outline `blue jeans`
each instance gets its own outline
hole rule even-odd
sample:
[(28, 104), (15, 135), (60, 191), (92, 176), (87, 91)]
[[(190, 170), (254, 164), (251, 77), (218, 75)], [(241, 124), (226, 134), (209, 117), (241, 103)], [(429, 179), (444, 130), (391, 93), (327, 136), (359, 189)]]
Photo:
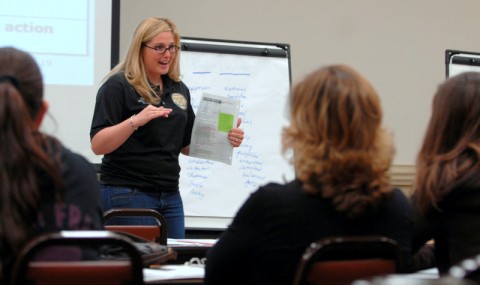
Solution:
[[(180, 239), (185, 238), (185, 226), (183, 204), (179, 191), (173, 192), (147, 191), (134, 187), (109, 185), (100, 184), (103, 205), (104, 211), (114, 208), (146, 208), (153, 209), (159, 212), (165, 217), (167, 224), (167, 230), (168, 238), (173, 238)], [(120, 217), (109, 220), (107, 224), (121, 224), (142, 225), (155, 224), (156, 222), (153, 218), (145, 217)]]

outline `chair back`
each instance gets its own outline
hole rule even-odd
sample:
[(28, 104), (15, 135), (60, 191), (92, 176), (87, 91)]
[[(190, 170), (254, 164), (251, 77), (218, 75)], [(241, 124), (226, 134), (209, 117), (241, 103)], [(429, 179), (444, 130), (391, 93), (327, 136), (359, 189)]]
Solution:
[[(114, 208), (104, 212), (104, 226), (106, 230), (118, 232), (123, 232), (135, 235), (147, 240), (159, 243), (163, 245), (167, 245), (167, 225), (164, 216), (157, 211), (145, 208)], [(146, 217), (151, 217), (157, 221), (157, 225), (109, 225), (107, 222), (108, 220), (120, 217), (137, 217), (135, 216)]]
[(403, 271), (404, 262), (402, 253), (396, 242), (389, 238), (377, 236), (347, 236), (345, 237), (335, 237), (322, 239), (312, 243), (305, 251), (299, 263), (293, 282), (294, 285), (307, 284), (318, 284), (341, 285), (351, 284), (354, 280), (387, 274), (398, 273)]
[[(73, 285), (87, 284), (94, 285), (110, 285), (143, 284), (143, 264), (141, 256), (132, 243), (125, 237), (109, 231), (63, 231), (41, 235), (35, 238), (25, 245), (18, 256), (12, 272), (12, 284), (46, 285), (68, 284)], [(80, 248), (98, 249), (102, 246), (114, 246), (121, 247), (128, 257), (127, 259), (111, 260), (102, 260), (98, 258), (94, 260), (69, 260), (63, 257), (59, 260), (51, 258), (47, 260), (38, 260), (37, 256), (48, 256), (50, 251), (58, 251), (58, 249), (64, 249), (73, 247)]]

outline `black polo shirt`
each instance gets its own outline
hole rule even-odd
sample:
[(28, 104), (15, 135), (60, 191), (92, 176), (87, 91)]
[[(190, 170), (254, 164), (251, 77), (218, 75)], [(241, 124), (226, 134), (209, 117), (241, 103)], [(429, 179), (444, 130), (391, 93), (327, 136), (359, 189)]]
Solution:
[[(119, 148), (103, 157), (100, 170), (100, 182), (104, 184), (150, 188), (157, 188), (163, 191), (178, 191), (180, 169), (178, 157), (182, 148), (190, 144), (191, 134), (195, 115), (192, 108), (189, 90), (183, 82), (175, 82), (166, 75), (162, 77), (164, 89), (162, 96), (164, 107), (174, 109), (167, 118), (162, 117), (154, 119), (139, 128)], [(109, 78), (100, 88), (97, 95), (90, 135), (91, 139), (98, 132), (104, 128), (118, 124), (138, 113), (148, 105), (144, 100), (127, 81), (123, 73), (119, 73)]]

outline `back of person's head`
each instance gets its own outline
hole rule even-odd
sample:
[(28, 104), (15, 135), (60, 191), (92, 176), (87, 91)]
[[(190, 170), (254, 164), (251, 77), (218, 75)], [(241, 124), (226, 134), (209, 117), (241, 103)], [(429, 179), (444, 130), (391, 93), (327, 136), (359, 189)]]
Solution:
[(433, 98), (432, 113), (425, 135), (422, 146), (417, 158), (417, 170), (416, 187), (420, 208), (426, 211), (432, 207), (437, 207), (437, 203), (450, 191), (453, 185), (468, 173), (480, 167), (480, 72), (465, 72), (450, 78), (440, 84)]
[(38, 118), (45, 107), (43, 103), (43, 88), (42, 77), (38, 66), (33, 58), (26, 52), (13, 48), (0, 48), (0, 203), (0, 231), (1, 265), (15, 254), (19, 248), (30, 236), (32, 223), (36, 221), (36, 213), (39, 203), (38, 174), (48, 174), (57, 184), (59, 180), (54, 159), (46, 152), (51, 143), (37, 131), (38, 125)]
[(390, 136), (382, 127), (382, 113), (378, 95), (369, 82), (353, 69), (344, 65), (333, 65), (316, 70), (294, 86), (290, 100), (290, 126), (283, 130), (283, 148), (285, 153), (288, 149), (293, 150), (293, 160), (297, 178), (303, 182), (304, 188), (307, 192), (319, 194), (331, 200), (337, 211), (344, 213), (350, 217), (357, 217), (376, 207), (391, 191), (387, 174), (394, 152)]
[[(176, 46), (180, 46), (180, 34), (174, 22), (167, 18), (149, 17), (140, 22), (135, 31), (124, 61), (115, 67), (109, 75), (115, 74), (119, 71), (124, 71), (128, 81), (132, 85), (133, 85), (139, 94), (150, 102), (155, 99), (149, 97), (153, 90), (151, 88), (148, 84), (147, 77), (144, 68), (144, 64), (142, 58), (142, 53), (143, 45), (145, 45), (159, 34), (163, 32), (171, 32)], [(168, 74), (171, 79), (175, 81), (180, 81), (180, 50), (176, 52)]]
[[(34, 120), (37, 116), (42, 104), (43, 96), (43, 89), (42, 76), (38, 66), (33, 58), (29, 54), (14, 48), (9, 47), (0, 48), (0, 62), (2, 63), (0, 66), (0, 82), (4, 95), (0, 100), (7, 100), (6, 96), (10, 96), (21, 99), (21, 104), (27, 108), (29, 115), (27, 120)], [(16, 92), (14, 91), (21, 93), (20, 97), (11, 95)], [(0, 107), (6, 108), (3, 103)]]

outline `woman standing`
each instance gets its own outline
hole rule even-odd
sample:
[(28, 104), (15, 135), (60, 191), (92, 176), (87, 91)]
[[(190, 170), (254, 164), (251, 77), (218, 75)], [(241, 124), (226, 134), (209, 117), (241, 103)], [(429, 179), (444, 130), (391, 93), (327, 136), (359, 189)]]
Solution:
[[(180, 79), (180, 36), (176, 26), (171, 20), (163, 18), (147, 18), (140, 23), (136, 30), (125, 60), (120, 63), (108, 74), (107, 79), (98, 91), (91, 131), (91, 147), (95, 154), (103, 155), (100, 172), (100, 179), (104, 209), (119, 208), (149, 208), (157, 210), (164, 215), (167, 221), (168, 234), (169, 238), (184, 238), (184, 211), (179, 189), (180, 166), (179, 161), (180, 153), (188, 155), (193, 124), (195, 117), (188, 88)], [(238, 128), (240, 120), (237, 127), (232, 129), (227, 137), (234, 148), (240, 145), (244, 136), (243, 131)], [(131, 218), (120, 223), (132, 224), (151, 223), (155, 221)]]

